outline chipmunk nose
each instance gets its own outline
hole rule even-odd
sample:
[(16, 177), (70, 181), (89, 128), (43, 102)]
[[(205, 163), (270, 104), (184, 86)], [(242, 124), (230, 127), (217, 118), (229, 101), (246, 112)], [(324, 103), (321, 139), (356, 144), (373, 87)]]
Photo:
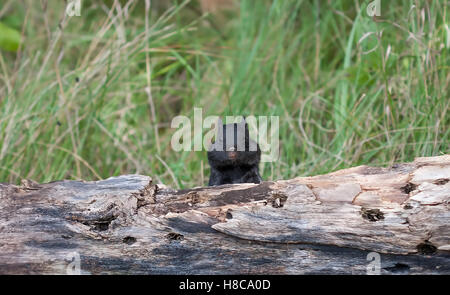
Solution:
[(235, 147), (230, 147), (227, 150), (227, 154), (228, 156), (231, 160), (235, 160), (237, 158), (237, 154), (236, 149)]
[(228, 157), (232, 160), (235, 160), (237, 157), (237, 153), (233, 151), (227, 153)]

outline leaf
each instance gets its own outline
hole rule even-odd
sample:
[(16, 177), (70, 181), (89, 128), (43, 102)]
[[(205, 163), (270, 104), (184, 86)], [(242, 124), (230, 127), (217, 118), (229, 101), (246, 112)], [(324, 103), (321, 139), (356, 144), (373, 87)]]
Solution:
[(16, 30), (9, 27), (0, 22), (0, 49), (2, 49), (8, 51), (16, 52), (18, 49), (20, 42), (21, 38), (21, 34)]

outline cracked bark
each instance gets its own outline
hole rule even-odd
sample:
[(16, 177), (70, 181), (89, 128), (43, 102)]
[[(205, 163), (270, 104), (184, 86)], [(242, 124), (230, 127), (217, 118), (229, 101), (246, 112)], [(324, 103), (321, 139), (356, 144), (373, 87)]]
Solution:
[(450, 154), (438, 157), (420, 158), (411, 163), (398, 164), (386, 169), (361, 166), (312, 177), (301, 177), (281, 181), (199, 188), (178, 191), (153, 183), (150, 177), (139, 175), (125, 175), (95, 182), (73, 181), (61, 181), (43, 184), (25, 181), (20, 186), (0, 183), (0, 273), (66, 273), (74, 252), (79, 254), (82, 273), (211, 274), (279, 274), (334, 273), (365, 274), (368, 264), (367, 253), (380, 252), (382, 273), (450, 274), (450, 215), (448, 209), (450, 197)]

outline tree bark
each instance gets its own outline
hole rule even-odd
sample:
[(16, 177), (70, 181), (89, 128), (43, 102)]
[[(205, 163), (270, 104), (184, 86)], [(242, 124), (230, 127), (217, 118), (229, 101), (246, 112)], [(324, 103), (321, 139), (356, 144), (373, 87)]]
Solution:
[(371, 261), (371, 255), (380, 255), (381, 274), (450, 274), (450, 215), (448, 210), (450, 197), (450, 154), (436, 157), (418, 158), (413, 163), (397, 164), (389, 168), (377, 168), (362, 166), (341, 170), (330, 174), (255, 184), (243, 184), (196, 188), (177, 191), (152, 182), (151, 177), (139, 175), (125, 175), (92, 182), (78, 181), (60, 181), (42, 184), (25, 181), (22, 185), (0, 184), (0, 274), (63, 274), (76, 272), (78, 263), (82, 274), (341, 274), (365, 274), (377, 261)]

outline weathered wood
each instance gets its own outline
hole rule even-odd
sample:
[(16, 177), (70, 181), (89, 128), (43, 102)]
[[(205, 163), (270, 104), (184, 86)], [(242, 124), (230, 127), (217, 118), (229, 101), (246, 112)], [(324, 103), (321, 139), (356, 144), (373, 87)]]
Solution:
[(389, 168), (356, 167), (314, 177), (303, 177), (282, 181), (200, 188), (176, 191), (153, 183), (150, 177), (139, 175), (126, 175), (95, 182), (61, 181), (43, 184), (25, 182), (21, 185), (0, 184), (0, 273), (66, 273), (74, 252), (80, 256), (81, 273), (214, 274), (302, 274), (306, 273), (365, 274), (368, 265), (367, 256), (368, 252), (378, 252), (381, 256), (381, 273), (450, 274), (450, 217), (448, 208), (450, 197), (450, 154), (438, 157), (420, 158), (411, 163), (399, 164)]

